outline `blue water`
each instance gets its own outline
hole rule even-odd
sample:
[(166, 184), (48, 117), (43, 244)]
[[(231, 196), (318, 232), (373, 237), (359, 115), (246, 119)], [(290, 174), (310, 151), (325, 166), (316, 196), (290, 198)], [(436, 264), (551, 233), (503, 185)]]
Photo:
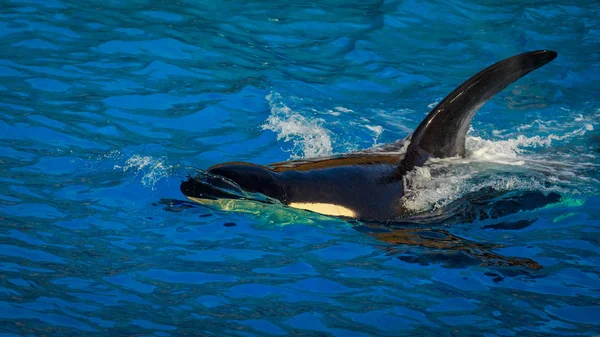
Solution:
[[(59, 0), (2, 0), (0, 12), (0, 336), (400, 336), (591, 336), (600, 334), (600, 90), (600, 4), (596, 1), (531, 2), (511, 1), (358, 1), (286, 2)], [(465, 194), (487, 188), (561, 194), (562, 202), (500, 218), (375, 233), (342, 221), (299, 211), (269, 208), (234, 213), (184, 203), (178, 186), (192, 167), (204, 168), (227, 160), (266, 164), (289, 159), (345, 153), (395, 141), (409, 134), (437, 102), (469, 76), (505, 57), (535, 49), (557, 50), (559, 58), (522, 79), (488, 102), (474, 119), (467, 143), (467, 159), (444, 162), (447, 174), (429, 179), (423, 174), (407, 205), (425, 213), (460, 200)]]

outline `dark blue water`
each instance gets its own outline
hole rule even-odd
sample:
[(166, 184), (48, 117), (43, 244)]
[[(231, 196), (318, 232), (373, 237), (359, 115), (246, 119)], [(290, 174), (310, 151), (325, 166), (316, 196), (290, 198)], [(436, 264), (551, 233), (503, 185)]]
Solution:
[[(511, 1), (368, 1), (286, 2), (59, 0), (2, 0), (0, 8), (0, 336), (400, 336), (592, 336), (600, 334), (600, 133), (600, 4), (596, 1), (531, 2)], [(460, 201), (463, 196), (484, 189), (561, 194), (562, 202), (496, 219), (378, 232), (339, 220), (279, 207), (257, 207), (237, 214), (183, 203), (179, 185), (192, 167), (204, 168), (224, 161), (247, 161), (263, 164), (297, 158), (343, 153), (395, 141), (409, 134), (437, 102), (469, 76), (505, 57), (535, 49), (555, 49), (560, 57), (506, 89), (486, 105), (474, 119), (467, 143), (467, 159), (438, 162), (446, 173), (429, 177), (426, 170), (415, 176), (415, 189), (404, 205), (425, 214)]]

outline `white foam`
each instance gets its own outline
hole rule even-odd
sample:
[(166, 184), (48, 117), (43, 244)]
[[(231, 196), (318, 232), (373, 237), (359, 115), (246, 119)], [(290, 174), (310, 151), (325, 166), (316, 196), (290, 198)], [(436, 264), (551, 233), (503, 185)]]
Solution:
[[(579, 125), (572, 130), (561, 135), (550, 134), (543, 136), (538, 135), (531, 137), (520, 135), (506, 140), (487, 140), (477, 136), (468, 136), (466, 140), (466, 158), (430, 159), (426, 166), (416, 168), (405, 177), (405, 195), (402, 201), (404, 207), (416, 213), (443, 207), (467, 194), (486, 188), (503, 191), (520, 190), (535, 190), (547, 193), (552, 192), (563, 193), (587, 193), (592, 179), (578, 172), (593, 169), (598, 165), (593, 163), (595, 157), (591, 154), (583, 161), (580, 156), (571, 158), (563, 153), (547, 152), (540, 155), (530, 150), (537, 148), (551, 148), (555, 143), (583, 136), (586, 132), (594, 130), (594, 126), (579, 115), (574, 119), (580, 121)], [(533, 122), (541, 129), (547, 129), (549, 123)], [(569, 127), (575, 126), (569, 123)]]
[(345, 107), (337, 106), (338, 107), (334, 107), (334, 109), (340, 112), (346, 113), (353, 112), (353, 110), (346, 108)]
[(122, 156), (121, 152), (118, 150), (113, 150), (99, 157), (102, 159), (120, 159)]
[(294, 111), (282, 102), (281, 97), (278, 93), (273, 92), (266, 96), (271, 109), (271, 114), (262, 126), (262, 130), (270, 130), (277, 133), (277, 139), (292, 143), (293, 145), (291, 158), (306, 158), (328, 156), (333, 153), (330, 131), (323, 126), (325, 120), (318, 118), (310, 119)]
[(373, 126), (371, 125), (365, 125), (365, 127), (374, 133), (373, 144), (373, 146), (376, 146), (378, 141), (379, 137), (383, 131), (383, 127), (378, 125)]
[[(460, 165), (436, 165), (417, 168), (405, 176), (405, 195), (402, 200), (402, 205), (407, 209), (416, 213), (432, 210), (446, 206), (450, 203), (468, 194), (473, 193), (485, 188), (491, 188), (498, 191), (527, 190), (535, 190), (547, 193), (552, 192), (564, 193), (565, 189), (558, 186), (547, 187), (544, 183), (545, 177), (535, 173), (515, 172), (508, 175), (502, 175), (508, 170), (499, 170), (495, 166), (496, 172), (493, 172), (494, 168), (488, 166)], [(484, 173), (487, 177), (481, 177)]]
[(437, 98), (435, 101), (429, 104), (428, 103), (428, 108), (431, 109), (435, 108), (442, 100), (442, 98)]

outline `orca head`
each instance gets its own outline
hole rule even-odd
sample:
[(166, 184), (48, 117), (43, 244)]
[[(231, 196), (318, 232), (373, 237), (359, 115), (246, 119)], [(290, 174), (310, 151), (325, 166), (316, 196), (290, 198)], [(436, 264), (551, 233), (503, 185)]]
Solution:
[(247, 200), (265, 203), (273, 203), (280, 202), (285, 203), (286, 197), (285, 191), (282, 184), (278, 180), (278, 174), (266, 167), (249, 163), (237, 162), (216, 165), (205, 171), (201, 170), (197, 170), (195, 176), (191, 176), (181, 184), (180, 188), (182, 193), (190, 199), (205, 204), (215, 204), (210, 201), (222, 200)]

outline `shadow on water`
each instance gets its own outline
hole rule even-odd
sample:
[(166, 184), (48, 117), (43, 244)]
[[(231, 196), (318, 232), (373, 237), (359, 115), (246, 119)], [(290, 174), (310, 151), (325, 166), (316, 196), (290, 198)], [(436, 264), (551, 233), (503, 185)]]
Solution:
[[(561, 201), (561, 196), (556, 193), (544, 194), (538, 191), (514, 191), (508, 192), (496, 191), (490, 188), (486, 188), (477, 192), (471, 193), (462, 198), (434, 211), (415, 215), (398, 222), (384, 224), (378, 223), (363, 223), (355, 228), (393, 246), (386, 247), (391, 254), (399, 254), (398, 259), (408, 263), (417, 263), (421, 265), (438, 264), (446, 268), (465, 268), (472, 266), (493, 267), (498, 273), (488, 271), (485, 275), (492, 277), (494, 282), (502, 281), (507, 276), (528, 275), (534, 277), (533, 273), (543, 267), (533, 259), (503, 256), (492, 251), (506, 247), (500, 244), (476, 242), (451, 233), (448, 229), (453, 225), (468, 223), (474, 225), (476, 221), (499, 219), (515, 213), (537, 209)], [(484, 230), (518, 230), (526, 228), (538, 220), (536, 218), (511, 221), (503, 221), (479, 227)]]
[(370, 224), (356, 227), (359, 231), (364, 232), (381, 241), (392, 244), (386, 248), (390, 254), (398, 255), (398, 259), (405, 262), (419, 264), (425, 266), (432, 264), (438, 264), (445, 268), (454, 269), (460, 269), (478, 265), (484, 267), (492, 267), (498, 270), (498, 273), (488, 272), (484, 274), (493, 278), (494, 282), (502, 281), (505, 276), (530, 275), (543, 267), (533, 260), (527, 258), (509, 257), (494, 253), (494, 249), (505, 248), (502, 244), (480, 243), (453, 234), (442, 228), (396, 228)]

